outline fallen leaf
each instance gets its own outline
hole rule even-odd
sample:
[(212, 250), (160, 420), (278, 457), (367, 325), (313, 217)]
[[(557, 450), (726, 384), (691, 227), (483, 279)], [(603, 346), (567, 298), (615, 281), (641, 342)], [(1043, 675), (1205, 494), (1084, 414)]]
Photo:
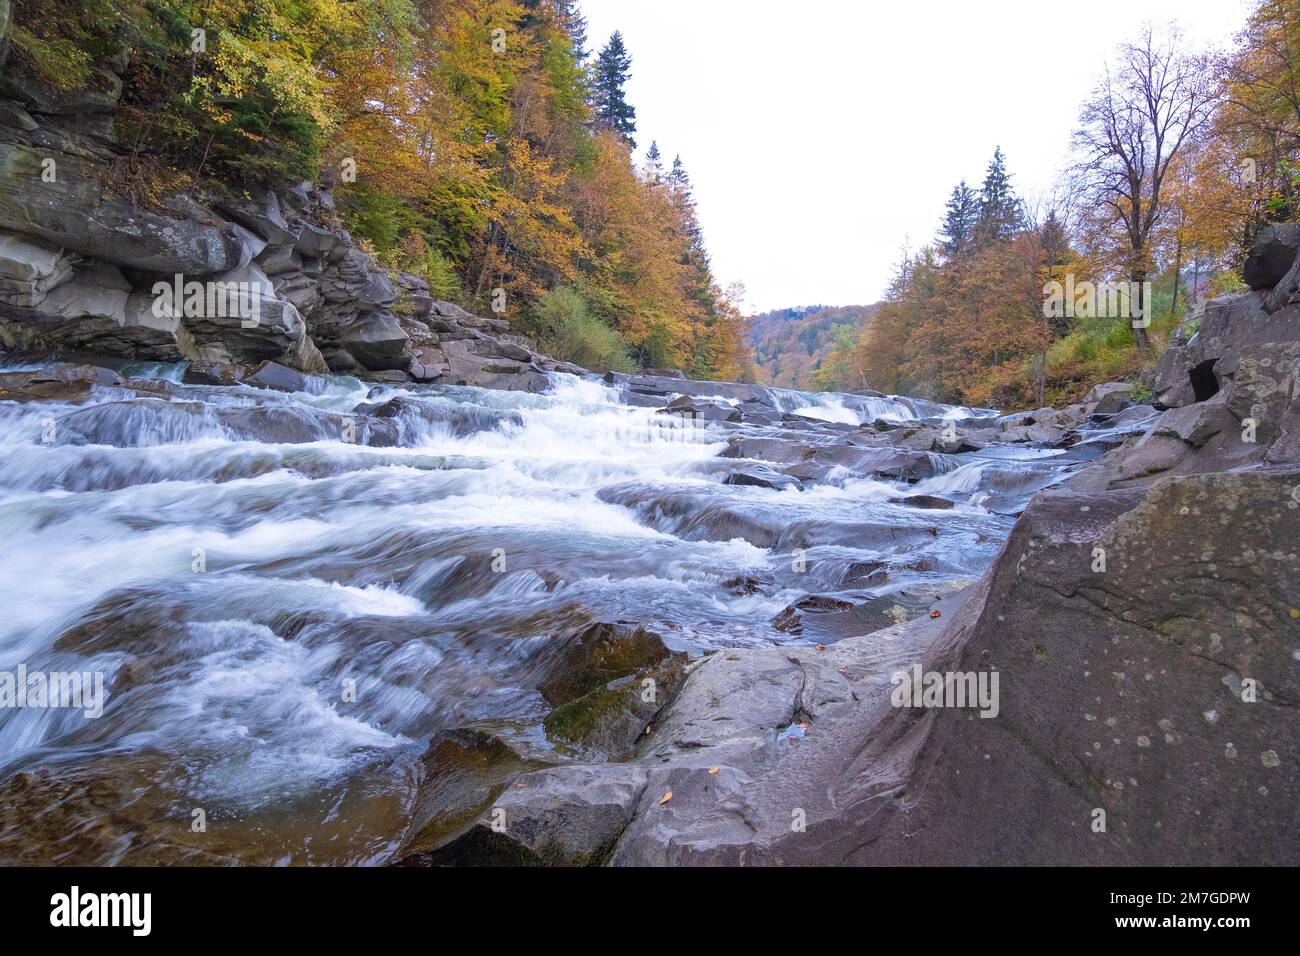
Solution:
[(941, 618), (941, 611), (937, 610), (931, 611), (930, 616), (932, 619)]
[(710, 775), (715, 775), (719, 773), (720, 767), (712, 767), (707, 770)]
[(819, 652), (823, 652), (826, 650), (826, 646), (820, 643), (816, 645), (816, 650)]
[(670, 790), (663, 795), (659, 801), (659, 804), (662, 805), (669, 801), (673, 797), (673, 792)]

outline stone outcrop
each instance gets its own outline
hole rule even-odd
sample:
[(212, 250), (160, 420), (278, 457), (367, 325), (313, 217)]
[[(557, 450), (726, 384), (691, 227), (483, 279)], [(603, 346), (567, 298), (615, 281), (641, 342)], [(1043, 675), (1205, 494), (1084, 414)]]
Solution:
[[(423, 279), (382, 269), (341, 227), (328, 182), (302, 184), (241, 197), (178, 192), (147, 203), (116, 187), (113, 173), (122, 156), (112, 130), (125, 60), (96, 63), (85, 89), (61, 94), (7, 75), (0, 85), (0, 350), (26, 358), (54, 356), (103, 357), (241, 367), (217, 376), (229, 380), (267, 359), (309, 373), (342, 372), (398, 382), (411, 380), (539, 391), (549, 385), (548, 371), (581, 371), (538, 353), (535, 343), (510, 334), (505, 319), (482, 319), (446, 302), (434, 302)], [(200, 283), (199, 298), (160, 302), (158, 288)], [(239, 289), (245, 311), (220, 307), (210, 290)]]

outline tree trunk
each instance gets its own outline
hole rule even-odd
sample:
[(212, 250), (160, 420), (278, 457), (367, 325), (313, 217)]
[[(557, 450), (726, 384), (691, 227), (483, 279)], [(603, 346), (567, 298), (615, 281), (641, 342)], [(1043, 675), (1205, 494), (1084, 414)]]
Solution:
[[(1138, 307), (1134, 310), (1130, 302), (1130, 312), (1145, 318), (1146, 308), (1145, 289), (1146, 273), (1145, 269), (1133, 270), (1130, 276), (1132, 287), (1136, 292)], [(1136, 344), (1140, 350), (1146, 350), (1150, 348), (1150, 341), (1146, 327), (1134, 326), (1133, 330)]]
[(1180, 284), (1183, 250), (1181, 235), (1177, 241), (1174, 267), (1172, 296), (1169, 316), (1172, 319), (1175, 314), (1177, 299)]

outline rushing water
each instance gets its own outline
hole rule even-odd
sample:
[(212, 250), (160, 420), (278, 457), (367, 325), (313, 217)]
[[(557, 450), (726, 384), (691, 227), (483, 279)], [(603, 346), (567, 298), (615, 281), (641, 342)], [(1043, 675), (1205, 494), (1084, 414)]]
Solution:
[[(637, 621), (686, 651), (801, 640), (772, 628), (771, 619), (803, 595), (834, 593), (860, 602), (975, 577), (989, 564), (1012, 521), (986, 506), (1000, 496), (1022, 497), (1058, 479), (1061, 469), (1030, 448), (945, 459), (936, 475), (910, 487), (841, 471), (799, 490), (723, 483), (739, 463), (720, 456), (731, 434), (777, 435), (781, 427), (692, 422), (625, 404), (617, 388), (560, 374), (547, 395), (462, 388), (371, 389), (353, 378), (331, 378), (314, 394), (179, 385), (178, 368), (149, 368), (158, 395), (100, 386), (87, 404), (0, 403), (0, 672), (102, 672), (108, 693), (102, 717), (69, 709), (0, 707), (0, 861), (384, 862), (399, 846), (429, 737), (441, 728), (489, 724), (531, 751), (557, 759), (538, 724), (548, 709), (535, 688), (536, 671), (558, 638), (593, 621)], [(773, 405), (819, 424), (987, 415), (907, 400), (772, 391)], [(438, 414), (400, 414), (395, 448), (330, 438), (326, 422), (396, 395)], [(922, 511), (888, 501), (904, 493), (945, 495), (958, 503), (950, 511)], [(863, 567), (883, 567), (891, 574), (854, 581)], [(197, 810), (208, 820), (206, 833), (191, 828)]]

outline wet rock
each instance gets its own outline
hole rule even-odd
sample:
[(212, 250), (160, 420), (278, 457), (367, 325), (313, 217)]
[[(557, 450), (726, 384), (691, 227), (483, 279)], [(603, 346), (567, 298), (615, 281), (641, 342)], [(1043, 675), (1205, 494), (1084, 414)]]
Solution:
[[(246, 367), (237, 365), (196, 362), (190, 362), (182, 374), (182, 382), (187, 385), (232, 386), (240, 383), (248, 371)], [(297, 375), (290, 370), (285, 369), (286, 374)], [(293, 392), (298, 389), (288, 389)]]
[(25, 402), (38, 400), (43, 401), (80, 402), (87, 400), (95, 386), (119, 386), (123, 384), (122, 378), (110, 370), (94, 366), (54, 365), (35, 371), (13, 372), (0, 372), (0, 400)]
[(594, 754), (606, 760), (620, 760), (630, 756), (638, 739), (649, 730), (655, 718), (679, 686), (687, 654), (679, 653), (669, 655), (655, 665), (643, 666), (631, 673), (613, 680), (555, 708), (543, 722), (549, 739), (573, 745), (587, 756)]
[(313, 392), (312, 380), (302, 373), (273, 361), (265, 361), (260, 364), (250, 373), (243, 378), (243, 382), (254, 387), (286, 392)]
[(494, 803), (490, 812), (462, 837), (427, 858), (434, 865), (500, 865), (595, 866), (605, 862), (628, 823), (645, 787), (646, 771), (633, 765), (607, 764), (596, 768), (578, 765), (549, 768), (520, 776)]
[(752, 486), (778, 490), (795, 489), (802, 490), (802, 483), (798, 478), (772, 470), (767, 470), (749, 469), (751, 470), (733, 472), (724, 479), (724, 484)]
[(505, 424), (522, 425), (522, 419), (517, 412), (503, 412), (475, 405), (422, 402), (402, 396), (395, 396), (381, 403), (368, 403), (357, 405), (355, 414), (396, 421), (403, 435), (412, 431), (411, 426), (420, 423), (445, 427), (451, 434), (460, 437), (499, 428)]
[(908, 495), (910, 496), (895, 497), (888, 499), (891, 503), (901, 504), (911, 507), (934, 510), (945, 510), (950, 509), (955, 505), (951, 500), (931, 495)]
[(427, 855), (465, 832), (517, 776), (537, 767), (537, 762), (522, 755), (497, 734), (475, 728), (463, 728), (442, 732), (434, 737), (422, 760), (423, 775), (412, 810), (408, 834), (398, 855), (404, 865), (426, 865), (433, 861)]
[(854, 606), (852, 602), (824, 595), (809, 595), (789, 606), (770, 621), (773, 628), (784, 633), (799, 635), (803, 633), (803, 620), (808, 615), (826, 614), (832, 612), (849, 610)]
[(611, 682), (667, 661), (672, 655), (660, 637), (639, 626), (623, 622), (606, 623), (601, 621), (560, 640), (555, 651), (548, 656), (544, 673), (537, 685), (547, 703), (556, 706), (578, 698)]

